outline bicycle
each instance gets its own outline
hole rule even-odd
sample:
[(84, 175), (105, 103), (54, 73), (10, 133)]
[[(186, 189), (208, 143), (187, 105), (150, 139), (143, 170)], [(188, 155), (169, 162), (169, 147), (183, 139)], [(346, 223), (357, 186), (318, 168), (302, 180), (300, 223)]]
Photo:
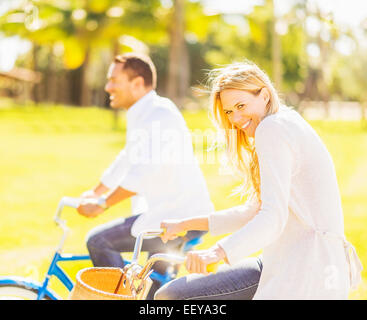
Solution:
[[(60, 241), (56, 249), (47, 272), (42, 282), (37, 282), (24, 277), (14, 276), (6, 276), (0, 277), (0, 299), (53, 300), (61, 300), (60, 296), (48, 287), (51, 277), (55, 277), (71, 292), (74, 286), (73, 282), (67, 274), (58, 264), (60, 262), (90, 260), (90, 255), (79, 255), (63, 253), (63, 247), (69, 233), (69, 229), (66, 224), (66, 221), (61, 219), (61, 214), (65, 206), (66, 207), (78, 208), (81, 200), (80, 198), (63, 197), (59, 202), (54, 219), (56, 223), (63, 231)], [(174, 268), (168, 268), (165, 274), (161, 274), (150, 269), (155, 261), (162, 260), (178, 264), (183, 262), (185, 258), (166, 254), (155, 254), (149, 258), (144, 268), (144, 276), (149, 276), (151, 280), (158, 281), (162, 285), (174, 279), (177, 275), (177, 270)], [(138, 236), (135, 245), (132, 261), (124, 260), (127, 267), (136, 266), (144, 237), (159, 236), (162, 232), (162, 230), (145, 231)], [(197, 237), (183, 243), (181, 250), (184, 255), (195, 246), (202, 242), (201, 237)]]

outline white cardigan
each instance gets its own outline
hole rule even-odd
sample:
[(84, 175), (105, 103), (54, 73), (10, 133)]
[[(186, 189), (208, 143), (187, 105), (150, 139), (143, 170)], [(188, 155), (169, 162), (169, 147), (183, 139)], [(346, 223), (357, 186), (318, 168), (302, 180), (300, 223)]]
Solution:
[(257, 127), (255, 137), (255, 146), (259, 162), (261, 186), (261, 204), (248, 202), (243, 206), (215, 212), (209, 216), (209, 231), (214, 235), (233, 233), (219, 241), (219, 245), (223, 248), (231, 265), (235, 264), (247, 256), (263, 249), (263, 268), (255, 299), (346, 299), (351, 286), (355, 287), (361, 278), (360, 274), (362, 267), (353, 246), (345, 240), (341, 201), (334, 166), (329, 153), (319, 137), (310, 125), (295, 111), (282, 105), (278, 112), (263, 119)]

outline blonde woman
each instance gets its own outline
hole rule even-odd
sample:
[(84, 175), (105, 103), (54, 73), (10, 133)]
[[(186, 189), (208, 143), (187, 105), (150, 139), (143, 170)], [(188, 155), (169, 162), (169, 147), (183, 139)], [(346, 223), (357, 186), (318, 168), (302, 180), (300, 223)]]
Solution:
[[(310, 125), (295, 111), (281, 104), (276, 91), (267, 75), (255, 64), (247, 62), (234, 64), (215, 71), (211, 94), (213, 115), (218, 127), (225, 130), (229, 158), (237, 170), (242, 173), (248, 193), (248, 199), (243, 207), (237, 207), (192, 219), (164, 221), (160, 225), (168, 230), (163, 238), (164, 242), (175, 238), (179, 232), (190, 230), (208, 230), (212, 235), (229, 234), (208, 250), (194, 251), (187, 255), (186, 266), (191, 274), (167, 284), (156, 293), (155, 299), (234, 299), (241, 298), (237, 293), (242, 291), (249, 294), (249, 287), (257, 287), (254, 299), (347, 299), (350, 288), (358, 284), (362, 267), (353, 246), (345, 239), (341, 201), (333, 162), (324, 144)], [(206, 265), (223, 260), (229, 265), (215, 274), (206, 275)], [(263, 249), (261, 263), (246, 257)], [(228, 276), (236, 270), (237, 280), (228, 281)], [(248, 294), (242, 298), (253, 298)], [(261, 277), (257, 285), (256, 278)]]

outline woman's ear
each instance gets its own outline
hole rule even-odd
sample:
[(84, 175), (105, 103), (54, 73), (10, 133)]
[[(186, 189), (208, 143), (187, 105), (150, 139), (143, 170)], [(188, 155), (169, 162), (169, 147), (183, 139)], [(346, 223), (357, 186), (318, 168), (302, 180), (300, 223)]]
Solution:
[(269, 102), (270, 98), (270, 93), (267, 87), (263, 87), (260, 92), (260, 96), (261, 96), (265, 103), (266, 105)]

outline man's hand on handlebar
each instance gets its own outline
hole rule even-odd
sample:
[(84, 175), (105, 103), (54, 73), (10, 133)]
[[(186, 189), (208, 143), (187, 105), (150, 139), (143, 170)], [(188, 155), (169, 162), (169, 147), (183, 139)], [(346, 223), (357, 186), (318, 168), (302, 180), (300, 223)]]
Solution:
[(83, 192), (80, 197), (83, 198), (97, 198), (100, 196), (93, 191), (95, 190), (88, 190), (84, 192)]
[(96, 187), (90, 190), (88, 190), (82, 193), (82, 194), (80, 197), (85, 199), (90, 198), (97, 198), (99, 197), (108, 191), (109, 191), (109, 187), (105, 186), (101, 181)]
[(93, 198), (90, 198), (86, 201), (81, 203), (77, 209), (78, 213), (86, 217), (92, 218), (95, 217), (104, 212), (104, 209), (99, 205), (95, 202)]

